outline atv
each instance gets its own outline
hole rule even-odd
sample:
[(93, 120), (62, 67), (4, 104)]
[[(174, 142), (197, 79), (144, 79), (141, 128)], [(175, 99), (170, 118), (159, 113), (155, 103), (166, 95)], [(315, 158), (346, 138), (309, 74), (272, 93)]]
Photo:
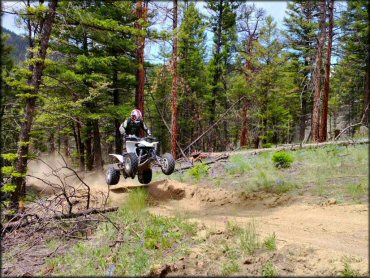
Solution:
[(155, 165), (159, 166), (165, 175), (170, 175), (174, 172), (175, 166), (175, 161), (172, 155), (166, 152), (162, 157), (159, 153), (159, 141), (155, 138), (150, 136), (143, 138), (138, 137), (134, 135), (129, 135), (125, 137), (126, 147), (126, 151), (124, 151), (122, 155), (114, 154), (108, 154), (115, 157), (119, 162), (109, 167), (106, 174), (106, 182), (109, 186), (117, 184), (119, 181), (121, 172), (125, 180), (130, 176), (133, 180), (137, 174), (138, 180), (141, 184), (147, 184), (151, 182), (152, 178), (152, 166)]

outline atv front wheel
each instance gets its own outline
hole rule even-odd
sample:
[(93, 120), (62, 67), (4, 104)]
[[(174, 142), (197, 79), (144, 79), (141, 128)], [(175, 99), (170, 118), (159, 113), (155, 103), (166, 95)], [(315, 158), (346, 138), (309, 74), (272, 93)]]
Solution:
[(119, 182), (120, 176), (120, 172), (113, 167), (109, 167), (106, 173), (106, 182), (109, 186), (111, 185), (115, 185)]
[(152, 170), (153, 169), (149, 168), (142, 171), (139, 171), (138, 174), (138, 181), (142, 184), (147, 184), (151, 182), (152, 178)]
[(162, 172), (166, 175), (170, 175), (174, 172), (175, 166), (175, 161), (171, 153), (165, 153), (162, 157), (162, 161), (161, 166)]
[(135, 153), (128, 153), (125, 155), (124, 164), (124, 170), (127, 176), (134, 178), (137, 172), (138, 166), (138, 158)]

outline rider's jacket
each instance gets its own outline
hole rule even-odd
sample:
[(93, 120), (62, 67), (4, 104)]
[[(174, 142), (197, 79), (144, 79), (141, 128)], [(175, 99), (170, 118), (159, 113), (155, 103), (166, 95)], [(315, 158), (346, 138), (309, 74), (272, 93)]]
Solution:
[(147, 135), (151, 135), (151, 133), (150, 131), (142, 120), (137, 122), (131, 120), (131, 118), (129, 118), (122, 123), (119, 129), (122, 135), (134, 135), (139, 137), (140, 135), (140, 129), (142, 129), (145, 131)]

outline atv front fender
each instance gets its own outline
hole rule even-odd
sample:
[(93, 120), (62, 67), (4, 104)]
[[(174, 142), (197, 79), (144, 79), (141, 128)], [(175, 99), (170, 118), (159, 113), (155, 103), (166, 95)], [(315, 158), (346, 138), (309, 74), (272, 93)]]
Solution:
[(124, 163), (124, 157), (122, 155), (112, 154), (108, 154), (115, 157), (122, 163)]

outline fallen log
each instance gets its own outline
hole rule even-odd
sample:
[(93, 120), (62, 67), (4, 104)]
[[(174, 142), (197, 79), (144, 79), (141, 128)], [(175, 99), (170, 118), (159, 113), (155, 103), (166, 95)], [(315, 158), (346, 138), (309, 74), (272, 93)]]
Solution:
[(246, 154), (250, 153), (251, 154), (256, 154), (269, 151), (293, 150), (295, 150), (306, 149), (324, 147), (332, 145), (339, 145), (346, 146), (360, 144), (369, 144), (369, 139), (362, 139), (364, 140), (352, 141), (332, 141), (319, 143), (301, 144), (290, 144), (284, 145), (277, 147), (272, 148), (250, 149), (240, 149), (231, 153), (235, 154), (240, 153)]
[(37, 218), (30, 221), (29, 222), (27, 218), (22, 218), (22, 219), (16, 222), (12, 222), (5, 224), (2, 228), (2, 234), (9, 231), (23, 227), (41, 222), (46, 222), (54, 220), (59, 220), (66, 219), (75, 218), (92, 214), (96, 214), (99, 213), (99, 214), (116, 211), (118, 210), (118, 207), (111, 207), (109, 208), (105, 208), (101, 209), (97, 208), (93, 208), (75, 213), (65, 214), (60, 213), (55, 215), (51, 217), (42, 218), (38, 217)]
[[(202, 164), (207, 165), (215, 163), (218, 161), (225, 160), (227, 160), (229, 156), (229, 154), (222, 154), (213, 159), (213, 160), (201, 163)], [(191, 164), (193, 165), (189, 165), (175, 169), (174, 172), (182, 171), (184, 170), (188, 170), (199, 164)]]

